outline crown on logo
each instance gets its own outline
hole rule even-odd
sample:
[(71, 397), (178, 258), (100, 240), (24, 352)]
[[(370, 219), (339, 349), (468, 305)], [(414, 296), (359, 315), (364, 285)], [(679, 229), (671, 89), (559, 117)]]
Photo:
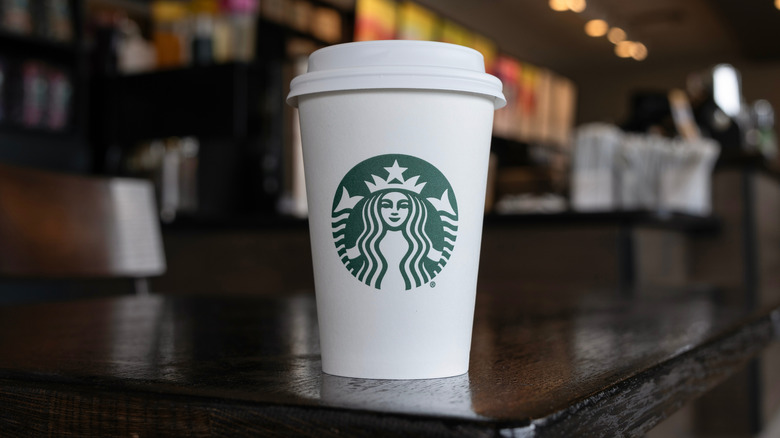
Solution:
[(365, 182), (370, 192), (373, 193), (382, 190), (394, 189), (395, 190), (405, 190), (420, 194), (427, 182), (417, 183), (420, 175), (404, 179), (402, 175), (407, 169), (399, 166), (396, 159), (393, 166), (384, 168), (388, 173), (388, 177), (384, 179), (376, 175), (371, 175), (374, 183), (366, 181)]

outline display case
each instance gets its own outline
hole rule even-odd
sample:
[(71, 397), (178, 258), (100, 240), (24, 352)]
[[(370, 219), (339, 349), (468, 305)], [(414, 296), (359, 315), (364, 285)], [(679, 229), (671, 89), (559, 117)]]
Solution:
[(0, 160), (6, 163), (74, 172), (87, 172), (91, 170), (91, 152), (86, 142), (87, 110), (87, 60), (83, 36), (83, 0), (10, 1), (0, 12)]

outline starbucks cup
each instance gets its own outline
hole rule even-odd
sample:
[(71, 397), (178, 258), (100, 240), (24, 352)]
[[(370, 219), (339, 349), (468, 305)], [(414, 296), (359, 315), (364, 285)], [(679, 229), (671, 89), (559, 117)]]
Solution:
[(485, 73), (482, 55), (472, 49), (444, 43), (412, 41), (375, 41), (336, 45), (316, 51), (309, 58), (308, 72), (293, 79), (287, 102), (299, 109), (323, 372), (340, 376), (383, 379), (414, 379), (456, 376), (468, 371), (493, 112), (505, 104), (500, 80)]

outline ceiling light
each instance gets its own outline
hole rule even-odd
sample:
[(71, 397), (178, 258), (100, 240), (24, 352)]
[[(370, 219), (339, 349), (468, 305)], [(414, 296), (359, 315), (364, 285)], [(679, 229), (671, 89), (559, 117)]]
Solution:
[(630, 56), (636, 60), (639, 61), (646, 59), (648, 52), (646, 46), (640, 42), (636, 42), (631, 45), (630, 51)]
[(622, 58), (626, 58), (631, 57), (631, 53), (632, 47), (634, 43), (626, 40), (627, 41), (622, 41), (617, 43), (614, 50), (616, 55)]
[(607, 36), (608, 40), (614, 44), (618, 44), (626, 39), (626, 33), (621, 28), (617, 27), (613, 27), (608, 31)]
[(566, 4), (569, 9), (577, 13), (579, 13), (585, 10), (586, 6), (586, 0), (566, 0)]
[(586, 34), (592, 37), (599, 37), (604, 36), (607, 32), (609, 27), (606, 21), (599, 19), (594, 19), (587, 22), (585, 26), (585, 30)]
[(549, 6), (552, 10), (557, 11), (564, 11), (568, 10), (568, 7), (566, 3), (566, 0), (549, 0)]

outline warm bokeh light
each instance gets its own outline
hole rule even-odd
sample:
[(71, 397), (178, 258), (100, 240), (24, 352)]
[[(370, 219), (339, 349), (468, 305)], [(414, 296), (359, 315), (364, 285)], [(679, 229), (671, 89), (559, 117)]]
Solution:
[(618, 44), (626, 39), (626, 35), (625, 31), (618, 27), (613, 27), (608, 31), (607, 36), (608, 40), (614, 44)]
[(549, 6), (552, 10), (557, 11), (564, 11), (568, 10), (568, 7), (566, 3), (566, 0), (549, 0)]
[(603, 36), (607, 33), (608, 29), (608, 25), (606, 21), (599, 19), (594, 19), (587, 22), (585, 26), (585, 30), (586, 34), (592, 37), (599, 37)]
[(631, 57), (638, 61), (642, 61), (642, 60), (646, 59), (648, 52), (646, 46), (640, 42), (636, 42), (631, 45), (630, 52)]
[(586, 6), (586, 1), (584, 0), (566, 0), (566, 6), (571, 10), (577, 13), (579, 13), (585, 10)]
[(780, 10), (780, 0), (775, 0), (775, 7)]
[(631, 56), (631, 51), (634, 43), (631, 41), (624, 40), (626, 41), (621, 41), (616, 44), (614, 50), (616, 55), (622, 58), (627, 58)]
[(724, 113), (732, 117), (736, 117), (740, 114), (742, 97), (741, 94), (741, 82), (739, 74), (734, 67), (728, 64), (719, 64), (713, 70), (712, 78), (713, 84), (713, 96), (716, 104)]

